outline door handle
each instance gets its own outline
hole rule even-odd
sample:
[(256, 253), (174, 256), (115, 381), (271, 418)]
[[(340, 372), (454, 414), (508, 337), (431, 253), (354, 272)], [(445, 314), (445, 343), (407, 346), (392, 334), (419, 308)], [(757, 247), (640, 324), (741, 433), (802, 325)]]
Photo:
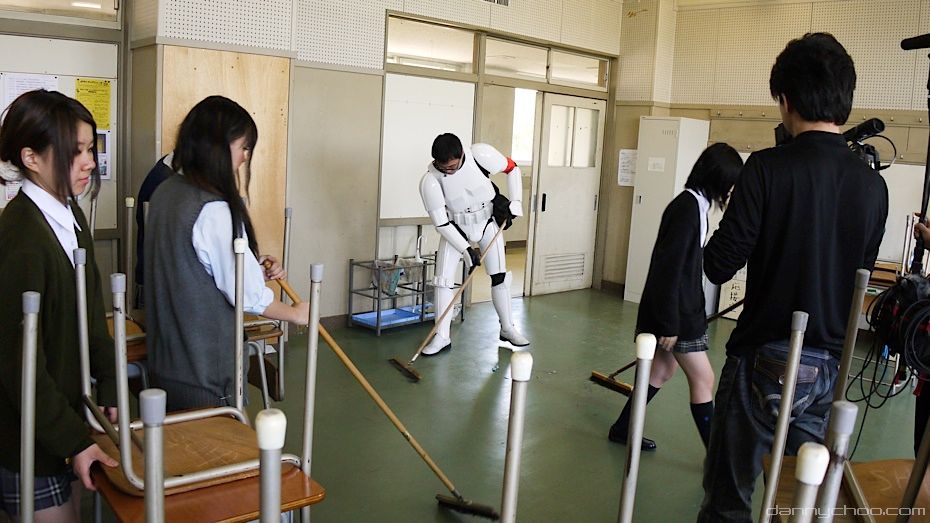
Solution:
[(544, 193), (542, 195), (541, 212), (545, 212), (546, 208), (547, 199), (547, 195), (548, 194)]
[(596, 213), (598, 206), (598, 195), (594, 195), (594, 209), (593, 209)]

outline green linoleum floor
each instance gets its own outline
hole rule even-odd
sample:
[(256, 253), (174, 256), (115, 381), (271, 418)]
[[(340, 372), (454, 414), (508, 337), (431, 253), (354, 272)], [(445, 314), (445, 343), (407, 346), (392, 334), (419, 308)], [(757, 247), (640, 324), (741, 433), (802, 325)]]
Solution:
[[(592, 369), (609, 373), (633, 358), (632, 334), (637, 306), (608, 293), (590, 290), (514, 300), (514, 321), (532, 341), (533, 375), (529, 385), (517, 517), (522, 522), (616, 521), (626, 447), (607, 441), (606, 433), (626, 398), (587, 381)], [(386, 331), (378, 338), (369, 330), (337, 328), (330, 333), (466, 498), (498, 507), (500, 503), (511, 383), (506, 373), (511, 350), (498, 347), (496, 314), (489, 302), (468, 308), (465, 323), (453, 323), (453, 350), (431, 358), (420, 358), (415, 365), (424, 378), (420, 383), (410, 383), (386, 361), (393, 356), (406, 362), (428, 331), (428, 325)], [(464, 521), (472, 518), (438, 508), (433, 495), (447, 491), (324, 344), (320, 345), (312, 476), (327, 489), (327, 499), (313, 509), (314, 521)], [(680, 372), (649, 405), (645, 434), (658, 442), (658, 452), (642, 454), (635, 517), (636, 521), (693, 521), (702, 496), (701, 476), (704, 451), (689, 412), (686, 380)], [(871, 412), (855, 460), (911, 457), (913, 399), (906, 393)], [(299, 452), (306, 336), (293, 336), (288, 356), (286, 401), (277, 404), (289, 417), (286, 449)], [(711, 329), (711, 361), (718, 372), (724, 361), (723, 347), (735, 322), (720, 319)], [(761, 480), (754, 501), (761, 501)], [(623, 378), (632, 383), (632, 370)]]
[[(606, 292), (587, 290), (513, 300), (515, 324), (530, 338), (534, 365), (528, 395), (517, 517), (522, 522), (616, 522), (626, 447), (607, 441), (606, 434), (626, 398), (588, 381), (592, 369), (609, 373), (634, 358), (632, 338), (637, 306)], [(491, 302), (468, 307), (465, 323), (453, 322), (453, 350), (430, 358), (420, 358), (415, 365), (424, 380), (410, 384), (387, 360), (394, 357), (406, 362), (429, 330), (430, 324), (387, 331), (379, 337), (364, 328), (332, 328), (332, 335), (410, 431), (468, 500), (500, 507), (511, 383), (506, 374), (511, 351), (497, 346), (498, 323)], [(321, 340), (318, 367), (312, 476), (327, 489), (327, 498), (312, 509), (313, 522), (436, 522), (481, 521), (475, 518), (438, 508), (434, 495), (448, 492)], [(686, 379), (680, 371), (648, 406), (645, 435), (658, 441), (658, 452), (642, 454), (634, 519), (639, 522), (693, 522), (702, 496), (701, 480), (704, 450), (690, 416)], [(855, 460), (912, 458), (913, 400), (909, 390), (870, 413)], [(287, 399), (274, 405), (288, 414), (286, 451), (300, 454), (307, 336), (294, 335), (287, 353)], [(718, 373), (724, 361), (724, 344), (736, 322), (721, 319), (710, 328), (712, 364)], [(259, 411), (258, 390), (251, 388), (251, 418)], [(760, 478), (754, 498), (757, 508), (762, 496)], [(632, 370), (621, 377), (632, 383)], [(113, 521), (105, 509), (104, 521)], [(90, 514), (88, 497), (84, 514)]]

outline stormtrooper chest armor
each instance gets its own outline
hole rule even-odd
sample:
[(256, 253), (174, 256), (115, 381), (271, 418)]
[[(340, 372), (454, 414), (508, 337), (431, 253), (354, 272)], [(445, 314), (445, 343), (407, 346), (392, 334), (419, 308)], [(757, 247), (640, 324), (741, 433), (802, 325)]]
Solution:
[(479, 168), (470, 154), (466, 152), (466, 156), (463, 167), (451, 175), (443, 175), (440, 180), (447, 209), (454, 213), (473, 212), (489, 204), (496, 194), (492, 184)]

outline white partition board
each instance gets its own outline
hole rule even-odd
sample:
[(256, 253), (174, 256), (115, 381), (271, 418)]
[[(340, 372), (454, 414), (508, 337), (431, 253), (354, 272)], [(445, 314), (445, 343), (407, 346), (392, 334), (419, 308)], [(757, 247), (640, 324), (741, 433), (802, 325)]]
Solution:
[(419, 192), (419, 183), (431, 159), (430, 153), (433, 140), (440, 134), (447, 132), (457, 135), (466, 147), (472, 144), (475, 85), (470, 83), (393, 74), (386, 74), (383, 122), (379, 219), (420, 218), (427, 217)]

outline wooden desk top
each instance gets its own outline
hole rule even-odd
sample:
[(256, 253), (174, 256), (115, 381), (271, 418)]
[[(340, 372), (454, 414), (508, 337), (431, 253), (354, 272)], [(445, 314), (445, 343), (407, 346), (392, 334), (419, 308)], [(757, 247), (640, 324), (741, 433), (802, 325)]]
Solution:
[[(260, 484), (257, 476), (215, 486), (172, 495), (165, 498), (165, 521), (190, 522), (245, 522), (259, 519)], [(282, 480), (281, 495), (283, 512), (318, 503), (325, 498), (325, 489), (291, 464), (282, 464)], [(144, 499), (122, 493), (109, 481), (98, 465), (93, 469), (93, 477), (99, 491), (113, 511), (119, 521), (128, 523), (145, 522)]]

